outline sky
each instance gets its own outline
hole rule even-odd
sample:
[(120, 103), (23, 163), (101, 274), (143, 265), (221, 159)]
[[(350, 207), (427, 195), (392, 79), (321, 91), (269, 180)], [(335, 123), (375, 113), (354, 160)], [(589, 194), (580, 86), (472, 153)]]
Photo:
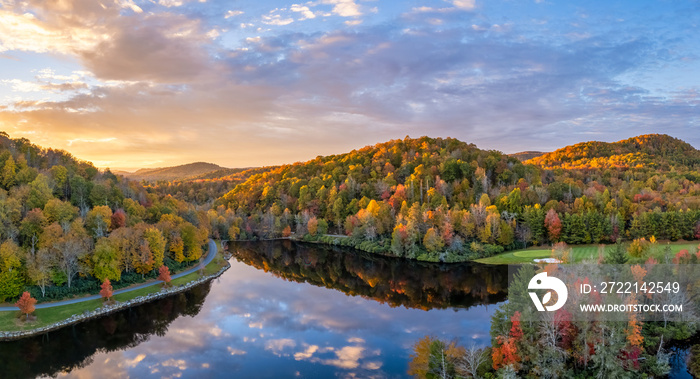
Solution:
[(700, 37), (700, 1), (409, 0), (405, 1), (356, 0), (268, 1), (160, 0), (0, 0), (0, 128), (14, 138), (26, 138), (42, 146), (64, 149), (100, 167), (129, 170), (205, 161), (231, 168), (293, 163), (407, 136), (453, 137), (485, 149), (494, 149), (509, 153), (526, 150), (550, 151), (574, 143), (591, 140), (615, 141), (646, 133), (666, 133), (700, 148)]

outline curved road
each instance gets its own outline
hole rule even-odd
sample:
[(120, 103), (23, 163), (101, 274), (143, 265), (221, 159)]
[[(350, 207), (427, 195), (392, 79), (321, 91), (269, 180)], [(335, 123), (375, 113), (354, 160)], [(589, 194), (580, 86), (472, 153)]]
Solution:
[[(82, 302), (91, 300), (100, 299), (101, 295), (98, 294), (85, 297), (60, 301), (56, 302), (37, 304), (35, 307), (36, 309), (49, 308)], [(162, 283), (162, 281), (157, 281), (153, 282), (150, 282), (135, 286), (114, 291), (113, 295), (129, 292)], [(210, 239), (209, 242), (209, 251), (207, 256), (203, 262), (203, 266), (205, 266), (212, 261), (218, 252), (218, 248), (215, 242)], [(171, 279), (175, 279), (189, 274), (198, 271), (199, 265), (197, 266), (172, 276)], [(20, 308), (13, 306), (7, 307), (0, 307), (0, 311), (16, 311)]]

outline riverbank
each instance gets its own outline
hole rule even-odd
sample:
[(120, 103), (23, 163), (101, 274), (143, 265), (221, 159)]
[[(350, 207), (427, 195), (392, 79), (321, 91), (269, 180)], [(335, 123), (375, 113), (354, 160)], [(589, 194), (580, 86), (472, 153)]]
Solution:
[[(543, 246), (536, 246), (527, 249), (515, 250), (506, 252), (486, 258), (476, 259), (475, 262), (484, 264), (499, 265), (535, 263), (535, 259), (543, 259), (552, 257), (552, 251), (551, 247)], [(599, 247), (602, 245), (594, 244), (587, 245), (570, 245), (567, 247), (571, 249), (570, 259), (572, 263), (591, 260), (597, 261), (599, 254)], [(656, 250), (649, 255), (660, 261), (663, 259), (665, 246), (670, 246), (672, 255), (674, 255), (684, 248), (691, 251), (693, 247), (697, 247), (700, 241), (659, 241)], [(613, 244), (604, 245), (603, 255), (607, 256), (615, 245)]]
[[(125, 293), (120, 297), (115, 295), (113, 304), (105, 304), (100, 300), (92, 300), (88, 302), (77, 303), (72, 305), (84, 305), (82, 313), (74, 313), (66, 318), (56, 322), (46, 322), (41, 314), (37, 314), (37, 321), (23, 324), (21, 330), (8, 330), (0, 331), (0, 341), (6, 341), (19, 339), (42, 334), (82, 322), (101, 317), (125, 309), (183, 292), (210, 280), (214, 279), (220, 276), (232, 266), (224, 260), (225, 264), (221, 267), (218, 261), (213, 261), (205, 267), (204, 276), (199, 277), (200, 273), (193, 273), (172, 281), (170, 287), (158, 289), (156, 285), (143, 289), (151, 292), (139, 292)], [(75, 311), (74, 307), (65, 306), (55, 308), (60, 315), (71, 311)], [(17, 311), (8, 311), (2, 313), (13, 313), (12, 317), (16, 319), (15, 325), (21, 323), (16, 317)], [(211, 271), (214, 266), (219, 266), (219, 270), (208, 274), (207, 271)], [(55, 309), (45, 309), (45, 311), (52, 311)], [(39, 324), (40, 318), (43, 322)]]
[[(92, 312), (105, 304), (99, 295), (92, 295), (79, 298), (50, 303), (37, 304), (34, 314), (36, 321), (24, 322), (19, 320), (19, 312), (15, 306), (11, 309), (6, 309), (0, 312), (0, 332), (11, 332), (38, 329), (61, 322), (75, 315)], [(215, 274), (224, 266), (229, 266), (223, 256), (223, 251), (219, 249), (215, 242), (210, 240), (210, 252), (205, 261), (206, 264), (202, 270), (197, 266), (172, 276), (171, 286), (181, 286), (196, 280), (202, 276), (210, 276)], [(127, 302), (141, 296), (147, 296), (161, 291), (160, 282), (156, 280), (117, 291), (111, 299), (118, 302)]]

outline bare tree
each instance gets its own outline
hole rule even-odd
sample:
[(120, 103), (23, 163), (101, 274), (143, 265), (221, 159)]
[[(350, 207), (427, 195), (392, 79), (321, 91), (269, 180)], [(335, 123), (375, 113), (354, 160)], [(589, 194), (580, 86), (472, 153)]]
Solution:
[(67, 283), (69, 289), (71, 286), (72, 280), (76, 275), (84, 270), (81, 260), (87, 253), (87, 244), (85, 240), (81, 238), (72, 238), (68, 237), (61, 241), (58, 245), (58, 260), (57, 265), (62, 272), (66, 275)]
[(487, 354), (485, 348), (479, 348), (473, 343), (469, 348), (465, 349), (464, 354), (457, 360), (455, 369), (460, 376), (466, 377), (479, 378), (477, 371), (479, 366), (487, 360)]

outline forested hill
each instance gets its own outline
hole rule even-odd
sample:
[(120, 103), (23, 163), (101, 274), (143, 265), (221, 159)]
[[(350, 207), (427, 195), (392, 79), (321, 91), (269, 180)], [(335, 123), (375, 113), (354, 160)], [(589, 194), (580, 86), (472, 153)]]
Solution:
[(537, 151), (525, 151), (521, 152), (509, 154), (508, 155), (510, 156), (516, 158), (522, 162), (522, 161), (526, 161), (543, 155), (548, 153)]
[[(231, 239), (270, 238), (296, 233), (296, 237), (354, 246), (363, 250), (426, 260), (456, 261), (487, 256), (509, 248), (561, 241), (573, 244), (608, 242), (654, 236), (658, 239), (700, 238), (700, 175), (696, 168), (697, 151), (688, 144), (670, 137), (653, 135), (633, 138), (616, 144), (585, 143), (544, 155), (578, 163), (562, 170), (563, 163), (543, 167), (531, 163), (547, 160), (536, 158), (525, 163), (496, 151), (485, 151), (456, 139), (406, 138), (370, 146), (344, 154), (316, 158), (307, 162), (283, 166), (252, 176), (216, 201), (217, 220), (211, 227)], [(323, 233), (344, 234), (350, 238), (321, 237)], [(596, 164), (582, 164), (584, 157), (593, 157)], [(612, 159), (626, 164), (602, 164)]]
[(147, 169), (141, 169), (133, 173), (123, 172), (117, 172), (120, 174), (130, 179), (139, 181), (143, 180), (150, 181), (169, 181), (186, 179), (222, 170), (228, 170), (215, 164), (203, 162), (197, 162), (188, 164), (170, 167)]
[(97, 175), (98, 171), (92, 163), (75, 159), (71, 154), (65, 151), (51, 148), (43, 148), (33, 144), (25, 138), (11, 139), (7, 133), (0, 131), (0, 164), (2, 187), (6, 190), (16, 185), (28, 183), (35, 179), (39, 170), (47, 170), (59, 165), (63, 166), (72, 175), (78, 174), (87, 177), (93, 177)]
[(206, 210), (198, 210), (193, 206), (170, 197), (150, 193), (138, 182), (130, 181), (107, 170), (101, 172), (90, 163), (78, 160), (65, 151), (39, 147), (24, 138), (12, 139), (4, 132), (0, 132), (0, 303), (15, 298), (26, 289), (39, 301), (54, 300), (90, 292), (96, 293), (103, 280), (110, 279), (117, 286), (125, 286), (142, 280), (144, 276), (155, 276), (160, 266), (165, 265), (175, 271), (200, 258), (210, 231)]
[(677, 170), (700, 169), (700, 151), (683, 141), (664, 134), (643, 135), (612, 143), (594, 141), (575, 144), (531, 159), (525, 162), (547, 168), (581, 169), (596, 168), (651, 168), (659, 170), (666, 170), (673, 169)]
[[(344, 154), (319, 157), (311, 161), (282, 166), (253, 176), (221, 198), (219, 202), (235, 209), (241, 207), (247, 210), (264, 210), (275, 204), (284, 208), (319, 211), (327, 211), (339, 197), (348, 203), (363, 198), (387, 201), (400, 183), (400, 200), (407, 196), (433, 202), (438, 207), (447, 191), (447, 185), (465, 185), (464, 191), (450, 192), (455, 195), (452, 201), (467, 206), (473, 202), (471, 194), (466, 189), (471, 188), (478, 193), (486, 192), (492, 183), (505, 183), (514, 184), (518, 177), (526, 175), (528, 168), (515, 159), (496, 151), (480, 150), (474, 145), (451, 138), (444, 139), (423, 137), (418, 139), (407, 138), (403, 140), (395, 140), (367, 147)], [(328, 218), (333, 220), (333, 214), (327, 213)], [(435, 191), (428, 193), (430, 188)]]
[(226, 168), (210, 172), (200, 175), (180, 180), (166, 181), (161, 181), (149, 185), (149, 189), (161, 196), (165, 196), (169, 195), (179, 200), (198, 205), (209, 205), (219, 198), (233, 189), (237, 185), (244, 182), (250, 177), (254, 175), (276, 169), (277, 165), (273, 167), (243, 168), (232, 169)]

